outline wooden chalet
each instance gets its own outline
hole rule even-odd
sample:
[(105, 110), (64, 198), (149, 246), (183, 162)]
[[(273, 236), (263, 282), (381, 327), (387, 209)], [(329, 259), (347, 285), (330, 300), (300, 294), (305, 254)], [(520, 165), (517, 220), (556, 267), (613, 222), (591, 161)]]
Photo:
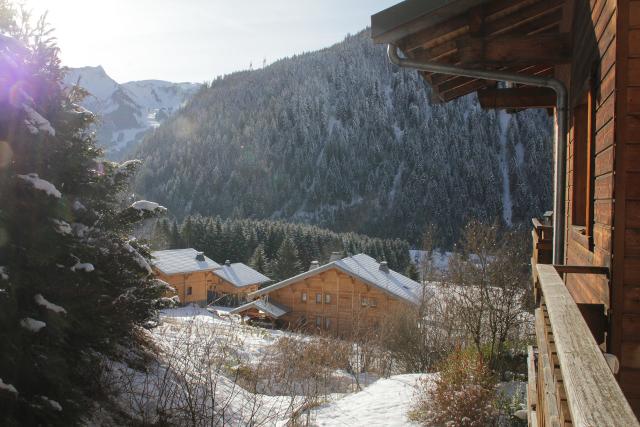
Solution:
[(321, 266), (314, 262), (309, 270), (300, 274), (252, 293), (248, 296), (255, 300), (230, 312), (252, 316), (261, 316), (276, 320), (283, 327), (313, 331), (339, 336), (348, 336), (366, 331), (370, 331), (397, 310), (412, 306), (418, 306), (423, 300), (424, 286), (388, 268), (386, 262), (379, 262), (363, 253), (330, 262)]
[(212, 280), (207, 283), (208, 299), (211, 304), (219, 305), (236, 306), (247, 301), (247, 295), (258, 290), (263, 285), (272, 281), (270, 278), (242, 263), (231, 263), (227, 260), (223, 266), (219, 269), (212, 271), (213, 276)]
[(217, 276), (213, 276), (213, 271), (222, 268), (219, 264), (204, 255), (204, 253), (191, 248), (186, 249), (180, 249), (156, 251), (151, 253), (152, 259), (152, 267), (157, 277), (168, 283), (175, 288), (178, 296), (182, 304), (195, 303), (201, 305), (206, 305), (208, 300), (207, 291), (209, 286), (214, 284), (217, 280)]
[(400, 66), (416, 69), (431, 87), (433, 102), (446, 102), (475, 92), (483, 108), (516, 111), (528, 108), (544, 108), (554, 115), (554, 205), (551, 223), (534, 219), (532, 270), (536, 293), (535, 325), (538, 344), (530, 349), (529, 362), (528, 415), (530, 425), (637, 426), (640, 412), (640, 0), (407, 0), (372, 16), (372, 36), (375, 42), (387, 44), (390, 61)]

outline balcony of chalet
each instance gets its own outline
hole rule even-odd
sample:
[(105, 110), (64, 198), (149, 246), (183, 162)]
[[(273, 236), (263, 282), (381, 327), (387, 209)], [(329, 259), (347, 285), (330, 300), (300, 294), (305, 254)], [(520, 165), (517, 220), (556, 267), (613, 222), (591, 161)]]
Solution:
[(533, 219), (532, 239), (533, 247), (531, 263), (534, 290), (536, 346), (529, 346), (528, 363), (528, 391), (527, 405), (529, 426), (564, 426), (568, 425), (589, 426), (637, 425), (637, 421), (616, 379), (619, 368), (618, 358), (605, 352), (609, 320), (607, 315), (608, 303), (596, 304), (577, 303), (564, 282), (571, 275), (603, 276), (608, 279), (609, 269), (605, 267), (561, 265), (551, 265), (553, 230), (548, 221)]

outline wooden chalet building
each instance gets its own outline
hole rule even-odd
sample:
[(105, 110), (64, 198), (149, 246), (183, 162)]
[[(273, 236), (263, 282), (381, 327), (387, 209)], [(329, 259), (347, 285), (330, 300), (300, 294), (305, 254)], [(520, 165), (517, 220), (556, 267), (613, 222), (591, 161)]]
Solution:
[(213, 276), (212, 280), (207, 283), (208, 298), (209, 302), (215, 304), (219, 301), (227, 305), (234, 306), (247, 301), (247, 295), (258, 290), (261, 285), (271, 282), (270, 278), (242, 263), (231, 263), (227, 260), (223, 266), (219, 269), (212, 271)]
[(218, 279), (213, 275), (213, 271), (222, 268), (219, 264), (204, 255), (204, 253), (191, 248), (186, 249), (179, 249), (156, 251), (151, 253), (152, 259), (152, 268), (158, 278), (165, 281), (175, 288), (178, 296), (182, 304), (194, 303), (202, 305), (206, 305), (207, 301), (207, 290), (209, 285), (214, 283)]
[(528, 108), (544, 108), (554, 115), (554, 189), (553, 226), (534, 219), (532, 269), (536, 293), (536, 346), (530, 349), (529, 362), (528, 415), (530, 425), (637, 426), (640, 412), (640, 0), (407, 0), (372, 16), (372, 36), (375, 42), (388, 45), (388, 57), (395, 65), (416, 69), (431, 87), (434, 102), (445, 102), (476, 92), (482, 107), (513, 112)]
[(330, 262), (321, 266), (314, 262), (309, 270), (300, 274), (252, 293), (248, 297), (256, 299), (230, 312), (252, 316), (261, 315), (278, 321), (282, 326), (297, 329), (305, 329), (340, 336), (347, 336), (372, 329), (395, 311), (418, 305), (423, 301), (424, 286), (388, 268), (387, 262), (379, 262), (363, 253)]

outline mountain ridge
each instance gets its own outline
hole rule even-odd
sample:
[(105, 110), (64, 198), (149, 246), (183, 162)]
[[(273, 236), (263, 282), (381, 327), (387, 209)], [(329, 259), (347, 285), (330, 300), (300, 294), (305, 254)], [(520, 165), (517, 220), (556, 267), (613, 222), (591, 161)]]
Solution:
[(154, 79), (126, 82), (121, 84), (112, 79), (106, 72), (102, 65), (73, 68), (69, 68), (64, 80), (67, 85), (78, 84), (90, 93), (81, 104), (99, 116), (99, 124), (96, 130), (98, 144), (104, 149), (107, 158), (120, 159), (137, 144), (148, 129), (159, 126), (160, 122), (176, 112), (199, 88), (199, 84), (183, 82), (177, 83)]

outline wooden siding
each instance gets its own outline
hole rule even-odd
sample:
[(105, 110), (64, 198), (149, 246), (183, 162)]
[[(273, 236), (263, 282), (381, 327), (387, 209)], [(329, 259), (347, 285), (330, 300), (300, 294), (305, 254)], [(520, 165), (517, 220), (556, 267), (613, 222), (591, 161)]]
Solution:
[[(182, 304), (195, 303), (203, 305), (207, 303), (207, 284), (212, 282), (213, 278), (212, 273), (208, 271), (168, 275), (156, 270), (156, 274), (158, 278), (167, 282), (175, 288)], [(189, 287), (191, 287), (191, 295), (186, 294)]]
[[(369, 329), (377, 325), (399, 308), (406, 307), (406, 303), (379, 289), (366, 284), (336, 269), (331, 269), (269, 293), (269, 300), (289, 307), (292, 311), (281, 319), (294, 328), (301, 327), (306, 319), (306, 328), (312, 330), (318, 329), (322, 332), (340, 336), (348, 336), (363, 328)], [(316, 328), (316, 319), (320, 319), (320, 327)], [(316, 302), (316, 295), (320, 295), (320, 302)], [(303, 299), (303, 293), (307, 294), (306, 303)], [(363, 299), (367, 300), (367, 305), (363, 307)], [(370, 303), (375, 300), (375, 307)], [(329, 294), (330, 302), (326, 301)]]
[(618, 97), (616, 103), (615, 172), (615, 195), (616, 203), (613, 220), (615, 233), (613, 237), (614, 246), (613, 285), (612, 290), (614, 302), (619, 309), (613, 311), (612, 351), (620, 357), (621, 367), (619, 377), (620, 385), (635, 411), (636, 415), (640, 416), (640, 196), (638, 189), (640, 182), (640, 130), (638, 123), (640, 116), (640, 0), (620, 0), (617, 5), (620, 9), (617, 30), (618, 39), (616, 61), (617, 70), (616, 79), (616, 92)]
[[(567, 82), (570, 89), (570, 108), (574, 107), (584, 98), (584, 94), (591, 86), (594, 93), (594, 146), (591, 160), (593, 167), (593, 211), (592, 236), (584, 236), (579, 227), (573, 225), (572, 210), (573, 205), (575, 129), (571, 112), (567, 154), (567, 169), (566, 238), (565, 259), (567, 264), (582, 265), (610, 266), (613, 252), (612, 243), (614, 191), (614, 125), (616, 93), (616, 34), (617, 12), (615, 0), (585, 0), (575, 2), (573, 29), (574, 59), (570, 70), (558, 75)], [(601, 275), (568, 274), (566, 278), (567, 287), (577, 303), (605, 304), (610, 307), (609, 280)], [(583, 127), (587, 123), (577, 123)]]

